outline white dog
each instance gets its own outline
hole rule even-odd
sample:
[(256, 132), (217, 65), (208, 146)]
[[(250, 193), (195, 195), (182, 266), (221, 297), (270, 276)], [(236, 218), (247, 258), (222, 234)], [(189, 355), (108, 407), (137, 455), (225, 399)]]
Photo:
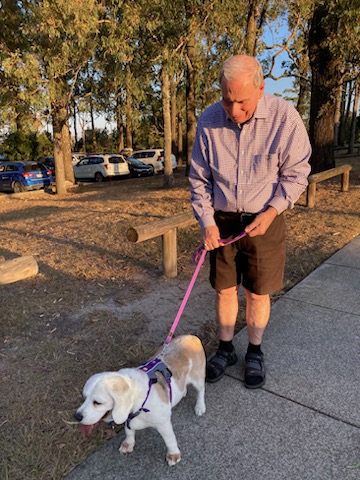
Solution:
[(199, 416), (205, 413), (205, 372), (206, 360), (205, 353), (199, 338), (191, 335), (184, 335), (173, 339), (165, 350), (164, 355), (157, 357), (143, 366), (137, 368), (125, 368), (115, 372), (107, 372), (96, 374), (89, 378), (84, 387), (83, 392), (85, 400), (74, 416), (82, 425), (82, 431), (89, 435), (97, 423), (102, 420), (108, 422), (113, 421), (117, 424), (125, 423), (125, 429), (126, 437), (119, 449), (121, 453), (132, 453), (135, 443), (135, 431), (148, 427), (156, 428), (164, 440), (167, 448), (166, 460), (171, 467), (180, 461), (181, 455), (173, 429), (171, 421), (171, 409), (186, 395), (187, 385), (191, 384), (197, 389), (197, 398), (194, 412)]

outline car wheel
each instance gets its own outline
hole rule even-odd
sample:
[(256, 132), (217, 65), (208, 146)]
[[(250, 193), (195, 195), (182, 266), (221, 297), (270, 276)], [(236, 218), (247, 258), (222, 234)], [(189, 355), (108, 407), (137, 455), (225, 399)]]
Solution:
[(104, 180), (104, 179), (103, 175), (99, 172), (98, 171), (95, 175), (95, 181), (98, 182), (103, 182)]
[(17, 181), (16, 180), (13, 184), (13, 192), (15, 193), (19, 193), (24, 191), (25, 190), (24, 187), (21, 182)]

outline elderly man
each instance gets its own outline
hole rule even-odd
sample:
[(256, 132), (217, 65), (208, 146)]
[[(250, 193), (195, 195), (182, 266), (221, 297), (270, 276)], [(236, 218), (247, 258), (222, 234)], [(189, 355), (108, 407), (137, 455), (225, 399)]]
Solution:
[[(249, 343), (245, 357), (245, 386), (249, 388), (260, 388), (265, 382), (264, 356), (261, 347), (264, 332), (270, 318), (270, 294), (282, 288), (285, 262), (285, 227), (282, 213), (293, 206), (307, 186), (307, 178), (310, 172), (309, 160), (311, 149), (306, 129), (298, 113), (292, 105), (277, 97), (265, 94), (262, 67), (255, 58), (245, 55), (237, 55), (227, 59), (221, 67), (219, 78), (222, 100), (206, 109), (199, 119), (190, 167), (191, 200), (194, 213), (202, 229), (202, 240), (205, 248), (210, 251), (210, 282), (216, 293), (216, 310), (220, 341), (218, 349), (207, 361), (207, 381), (216, 382), (224, 375), (226, 367), (236, 363), (237, 357), (232, 343), (238, 311), (238, 291), (241, 283), (244, 289), (246, 302), (246, 319)], [(225, 246), (221, 240), (233, 238), (243, 231), (248, 234), (234, 243)]]

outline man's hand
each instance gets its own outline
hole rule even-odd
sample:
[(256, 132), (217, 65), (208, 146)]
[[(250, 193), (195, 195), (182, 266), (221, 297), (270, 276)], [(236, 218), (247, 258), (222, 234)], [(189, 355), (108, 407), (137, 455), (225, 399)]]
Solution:
[(258, 235), (264, 235), (268, 229), (271, 224), (278, 214), (276, 209), (273, 207), (269, 207), (266, 211), (259, 214), (255, 217), (254, 221), (250, 224), (243, 230), (247, 233), (249, 237), (254, 237)]
[(218, 227), (215, 225), (211, 226), (209, 226), (202, 229), (202, 234), (203, 244), (206, 250), (212, 250), (217, 248), (222, 244), (218, 242), (220, 238), (220, 233)]

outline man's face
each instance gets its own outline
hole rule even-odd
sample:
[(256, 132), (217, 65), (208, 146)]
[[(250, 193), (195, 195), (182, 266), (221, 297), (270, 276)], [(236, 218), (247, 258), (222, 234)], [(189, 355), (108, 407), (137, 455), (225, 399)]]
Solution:
[(252, 79), (238, 80), (232, 80), (228, 81), (224, 77), (221, 82), (222, 104), (225, 111), (230, 118), (234, 123), (241, 124), (249, 120), (253, 115), (256, 109), (259, 99), (263, 96), (264, 86), (264, 81), (257, 89), (253, 84)]

